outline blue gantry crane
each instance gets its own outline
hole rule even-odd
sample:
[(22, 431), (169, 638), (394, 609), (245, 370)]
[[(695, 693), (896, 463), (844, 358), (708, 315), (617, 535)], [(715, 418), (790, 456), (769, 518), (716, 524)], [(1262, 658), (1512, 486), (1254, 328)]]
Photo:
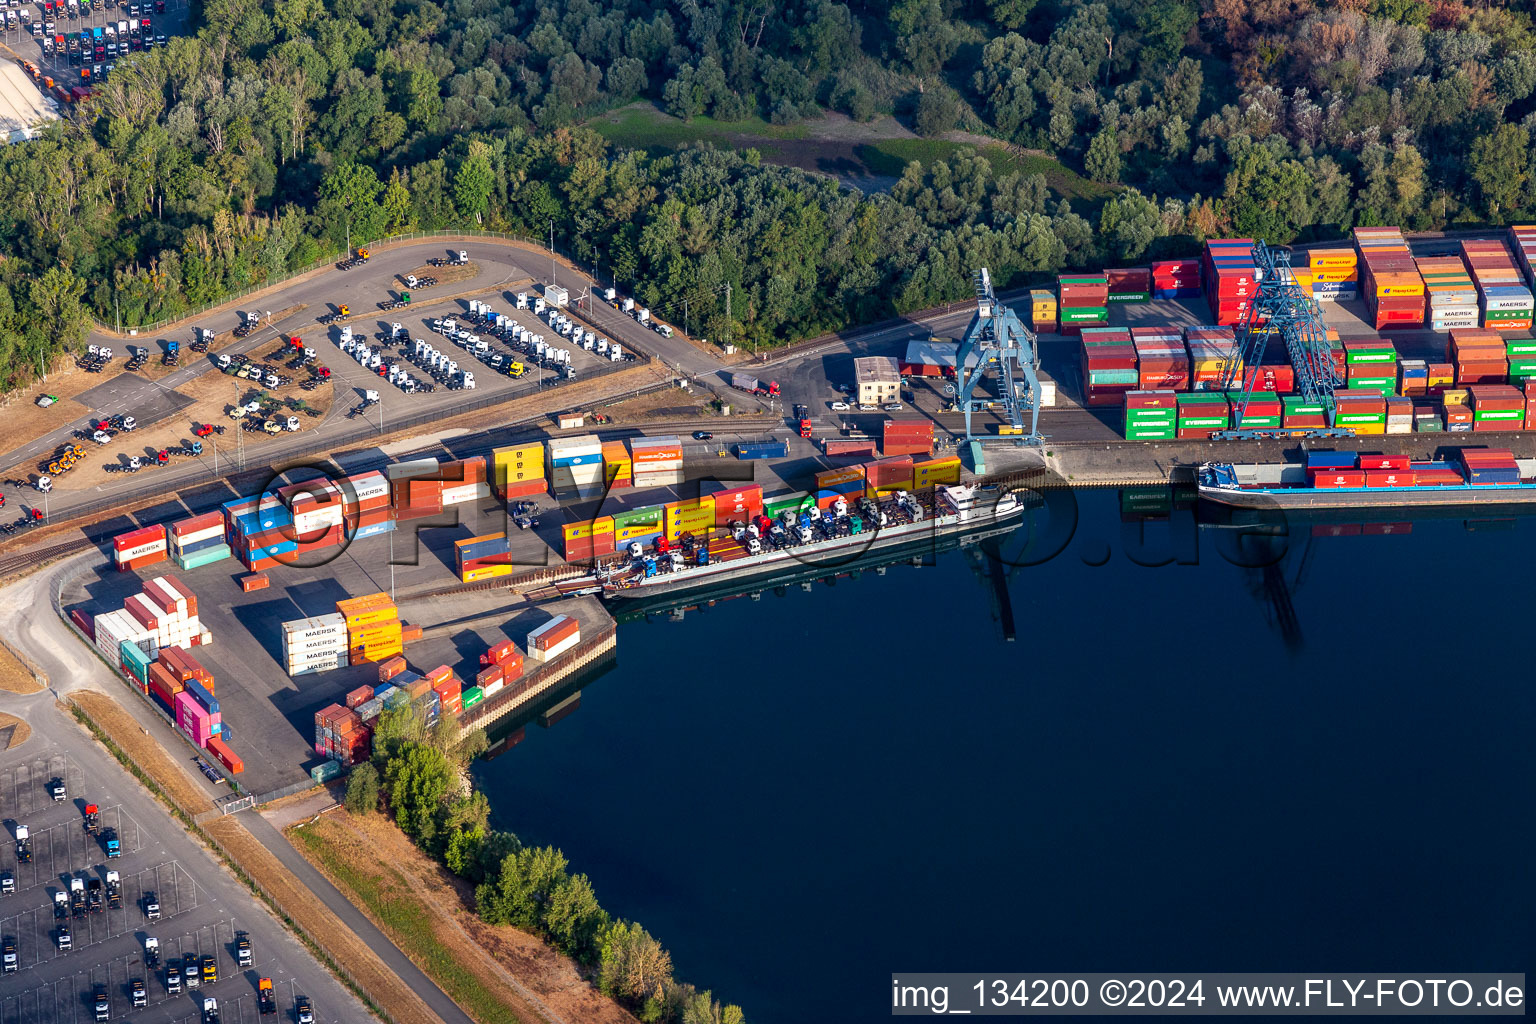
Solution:
[[(966, 441), (977, 440), (979, 436), (973, 431), (973, 413), (1000, 405), (1008, 421), (998, 433), (1012, 436), (1018, 444), (1038, 445), (1044, 441), (1038, 431), (1040, 384), (1038, 376), (1039, 358), (1036, 335), (1023, 323), (1010, 307), (1001, 303), (994, 293), (988, 268), (982, 267), (975, 275), (977, 309), (963, 336), (957, 352), (957, 402), (964, 414)], [(976, 389), (988, 372), (995, 369), (998, 375), (998, 399), (975, 395)], [(1026, 410), (1030, 418), (1027, 434), (1023, 423)]]
[[(1290, 250), (1255, 240), (1252, 251), (1256, 272), (1256, 294), (1235, 331), (1238, 358), (1229, 362), (1219, 384), (1222, 390), (1242, 392), (1233, 421), (1240, 424), (1259, 379), (1248, 370), (1260, 363), (1269, 337), (1278, 335), (1285, 344), (1294, 369), (1297, 392), (1310, 403), (1322, 405), (1327, 418), (1333, 419), (1335, 389), (1342, 384), (1335, 372), (1331, 349), (1318, 305), (1297, 283), (1292, 272)], [(1232, 429), (1215, 433), (1215, 439), (1234, 440), (1280, 437), (1353, 437), (1353, 429), (1331, 427), (1300, 430)]]

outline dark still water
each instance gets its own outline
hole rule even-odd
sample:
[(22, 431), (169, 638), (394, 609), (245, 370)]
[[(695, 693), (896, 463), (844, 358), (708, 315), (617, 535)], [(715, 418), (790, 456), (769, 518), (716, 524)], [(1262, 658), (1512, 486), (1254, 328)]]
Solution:
[[(1145, 529), (1124, 522), (1115, 491), (1078, 495), (1075, 531), (1063, 512), (1035, 517), (1066, 549), (1042, 564), (1002, 570), (1018, 639), (1006, 643), (990, 580), (961, 552), (938, 555), (937, 564), (721, 603), (674, 621), (638, 621), (620, 627), (618, 667), (587, 686), (577, 712), (478, 769), (501, 826), (562, 849), (612, 913), (640, 921), (672, 951), (677, 975), (743, 1006), (753, 1024), (887, 1019), (891, 971), (1531, 970), (1534, 949), (1531, 629), (1536, 603), (1529, 581), (1536, 520), (1470, 523), (1455, 519), (1313, 531), (1294, 524), (1271, 571), (1236, 566), (1220, 553), (1235, 533), (1195, 527), (1187, 510)], [(1026, 550), (1024, 527), (1002, 547), (1006, 559)]]

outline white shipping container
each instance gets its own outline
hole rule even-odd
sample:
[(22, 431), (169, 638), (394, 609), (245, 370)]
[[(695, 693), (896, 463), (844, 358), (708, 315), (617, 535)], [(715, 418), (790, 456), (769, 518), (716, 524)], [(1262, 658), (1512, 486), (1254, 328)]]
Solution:
[(580, 642), (580, 636), (578, 632), (547, 649), (539, 649), (531, 646), (527, 652), (527, 657), (534, 661), (549, 662), (554, 660)]
[(437, 460), (428, 458), (410, 461), (387, 466), (385, 472), (388, 479), (392, 480), (408, 479), (437, 473), (439, 467)]
[(184, 547), (190, 544), (216, 537), (222, 537), (225, 531), (222, 525), (215, 525), (210, 527), (178, 536), (172, 539), (178, 547)]
[(343, 509), (338, 503), (294, 515), (293, 526), (295, 533), (302, 535), (320, 531), (343, 523)]
[(462, 503), (490, 497), (490, 486), (486, 483), (458, 484), (453, 487), (445, 487), (442, 492), (442, 502), (445, 505)]
[(144, 543), (124, 550), (115, 552), (115, 559), (119, 565), (131, 560), (150, 554), (167, 551), (165, 541), (161, 539)]
[(1485, 308), (1490, 311), (1505, 311), (1528, 310), (1533, 308), (1533, 298), (1528, 294), (1524, 296), (1518, 296), (1491, 298), (1485, 299)]
[(388, 497), (389, 493), (388, 480), (381, 474), (370, 474), (363, 478), (354, 482), (354, 497), (359, 504), (382, 497)]

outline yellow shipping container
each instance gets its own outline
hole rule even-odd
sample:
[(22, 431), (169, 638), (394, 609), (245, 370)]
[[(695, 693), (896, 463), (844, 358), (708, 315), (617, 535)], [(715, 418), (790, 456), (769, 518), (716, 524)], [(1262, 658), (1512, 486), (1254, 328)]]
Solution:
[(346, 625), (349, 633), (362, 629), (386, 623), (393, 620), (398, 620), (398, 610), (391, 606), (389, 607), (361, 613), (346, 618)]
[(475, 582), (498, 577), (511, 575), (513, 568), (510, 564), (497, 564), (471, 569), (464, 572), (461, 577), (461, 581), (466, 583)]
[(345, 616), (386, 606), (393, 607), (393, 603), (387, 593), (379, 592), (372, 594), (338, 600), (336, 604), (337, 611)]
[(562, 530), (563, 539), (572, 540), (614, 533), (614, 522), (612, 516), (604, 516), (591, 520), (586, 520), (565, 525)]
[[(1443, 405), (1457, 405), (1470, 406), (1470, 392), (1466, 389), (1447, 389), (1441, 394)], [(1449, 383), (1449, 381), (1439, 381), (1439, 383)], [(1435, 382), (1432, 377), (1432, 383)]]
[(952, 465), (930, 467), (919, 467), (914, 473), (914, 486), (919, 487), (932, 486), (938, 484), (958, 484), (960, 479), (961, 468), (958, 461)]
[(1358, 264), (1358, 255), (1355, 251), (1348, 249), (1315, 249), (1308, 252), (1308, 266), (1314, 269), (1329, 268), (1355, 268)]
[(653, 535), (662, 532), (662, 524), (650, 523), (642, 525), (637, 525), (619, 529), (615, 533), (615, 546), (622, 546), (633, 540)]
[(1314, 282), (1345, 283), (1358, 281), (1358, 270), (1354, 268), (1327, 268), (1309, 271)]
[(1385, 424), (1358, 424), (1351, 426), (1356, 435), (1385, 435)]
[(827, 470), (817, 473), (815, 479), (818, 491), (865, 478), (862, 466), (852, 466), (842, 469)]
[(713, 510), (696, 509), (686, 514), (669, 517), (666, 528), (666, 536), (669, 541), (677, 541), (685, 534), (692, 534), (697, 537), (707, 535), (714, 527), (714, 515)]

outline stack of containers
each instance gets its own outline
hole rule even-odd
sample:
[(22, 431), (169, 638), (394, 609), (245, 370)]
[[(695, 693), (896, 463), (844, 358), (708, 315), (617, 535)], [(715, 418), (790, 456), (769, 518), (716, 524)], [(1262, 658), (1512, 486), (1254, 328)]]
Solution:
[(231, 551), (225, 540), (224, 520), (221, 512), (213, 511), (172, 523), (169, 528), (169, 551), (178, 568), (188, 570), (231, 557)]
[(283, 651), (285, 671), (291, 677), (334, 670), (348, 665), (346, 618), (338, 613), (282, 622)]
[(1233, 429), (1280, 429), (1283, 419), (1283, 404), (1279, 397), (1269, 392), (1256, 391), (1250, 394), (1245, 408), (1243, 404), (1243, 392), (1230, 390), (1227, 394), (1229, 406), (1229, 421)]
[(1282, 428), (1289, 429), (1326, 428), (1328, 424), (1324, 404), (1317, 402), (1310, 402), (1301, 395), (1288, 395), (1281, 398), (1282, 408)]
[(1470, 398), (1452, 398), (1448, 393), (1444, 398), (1443, 410), (1446, 428), (1446, 432), (1460, 433), (1465, 432), (1471, 432), (1474, 428), (1473, 415), (1471, 409), (1466, 403)]
[(214, 735), (215, 716), (219, 715), (218, 702), (210, 696), (199, 697), (195, 692), (201, 690), (204, 696), (207, 692), (195, 683), (188, 683), (176, 694), (173, 703), (176, 728), (182, 732), (200, 748), (205, 746)]
[(633, 486), (633, 461), (623, 441), (602, 442), (602, 456), (605, 484), (608, 490), (627, 488)]
[(876, 500), (890, 496), (899, 490), (911, 490), (913, 486), (913, 462), (910, 454), (886, 458), (865, 464), (864, 471), (866, 486), (865, 495)]
[(1536, 339), (1522, 338), (1520, 339), (1507, 339), (1505, 343), (1505, 351), (1508, 367), (1508, 375), (1511, 383), (1522, 387), (1527, 381), (1536, 377)]
[(1352, 300), (1358, 297), (1358, 254), (1351, 248), (1329, 248), (1308, 250), (1305, 273), (1308, 281), (1308, 289), (1314, 300), (1319, 302)]
[(1479, 315), (1479, 295), (1467, 266), (1459, 256), (1418, 258), (1414, 263), (1424, 283), (1427, 297), (1429, 328), (1438, 331), (1477, 327)]
[(756, 483), (745, 483), (714, 481), (704, 483), (702, 490), (712, 498), (714, 510), (714, 526), (726, 526), (733, 522), (747, 522), (764, 513), (764, 504), (761, 485)]
[(511, 556), (508, 547), (508, 538), (504, 532), (458, 540), (454, 543), (455, 564), (456, 572), (463, 583), (475, 582), (512, 574)]
[(716, 519), (713, 496), (704, 495), (696, 499), (670, 502), (664, 506), (664, 535), (670, 543), (677, 543), (685, 534), (703, 538), (713, 530)]
[(1352, 429), (1357, 435), (1381, 435), (1385, 433), (1386, 419), (1386, 401), (1381, 393), (1373, 389), (1345, 389), (1337, 389), (1334, 394), (1335, 402), (1333, 426)]
[(1510, 227), (1510, 241), (1520, 267), (1524, 275), (1525, 283), (1536, 290), (1536, 272), (1533, 272), (1533, 256), (1536, 256), (1536, 225), (1518, 225)]
[(1295, 390), (1295, 372), (1293, 367), (1287, 364), (1249, 366), (1243, 376), (1243, 385), (1251, 390), (1275, 393), (1289, 393)]
[(1390, 341), (1374, 339), (1350, 339), (1343, 342), (1346, 358), (1346, 382), (1349, 389), (1370, 389), (1379, 391), (1383, 396), (1392, 394), (1397, 384), (1398, 376), (1396, 349)]
[(612, 516), (613, 526), (613, 548), (617, 551), (627, 550), (631, 544), (638, 543), (644, 548), (652, 545), (662, 536), (665, 512), (664, 506), (660, 504), (613, 512)]
[(136, 647), (145, 659), (152, 660), (158, 656), (158, 643), (154, 632), (146, 628), (125, 610), (121, 609), (95, 616), (93, 642), (103, 658), (111, 665), (120, 666), (124, 664), (123, 651), (126, 646)]
[(497, 448), (492, 451), (492, 481), (498, 494), (504, 499), (523, 498), (547, 492), (548, 487), (545, 480), (544, 445), (540, 442), (531, 442)]
[(119, 668), (133, 682), (141, 693), (148, 694), (148, 672), (154, 660), (137, 644), (128, 640), (122, 640), (119, 646)]
[(292, 532), (297, 542), (306, 552), (322, 550), (340, 545), (345, 541), (346, 517), (344, 496), (340, 487), (329, 481), (313, 481), (283, 489), (278, 492), (292, 515)]
[(1463, 258), (1471, 269), (1477, 287), (1483, 327), (1503, 331), (1531, 329), (1534, 298), (1523, 273), (1502, 241), (1494, 240), (1486, 241), (1464, 240), (1461, 244)]
[(321, 756), (335, 759), (345, 765), (357, 764), (369, 756), (371, 749), (371, 728), (363, 722), (359, 711), (332, 704), (315, 713), (315, 752)]
[(133, 570), (164, 560), (167, 556), (168, 547), (165, 527), (161, 524), (131, 530), (113, 537), (114, 560), (119, 571)]
[(482, 455), (467, 459), (442, 463), (440, 469), (442, 482), (441, 499), (444, 507), (469, 504), (482, 501), (490, 497), (490, 488), (487, 478), (486, 461)]
[(565, 543), (564, 558), (568, 562), (589, 562), (613, 554), (613, 516), (599, 516), (594, 519), (584, 519), (566, 524), (560, 530)]
[(1450, 333), (1451, 358), (1455, 366), (1455, 383), (1459, 385), (1482, 383), (1498, 383), (1506, 381), (1509, 371), (1504, 338), (1495, 330), (1457, 330)]
[(395, 523), (390, 505), (391, 494), (388, 480), (381, 471), (369, 471), (344, 478), (341, 482), (344, 508), (344, 523), (350, 540), (361, 540), (393, 531)]
[(456, 716), (462, 712), (462, 698), (463, 682), (455, 676), (450, 675), (447, 679), (433, 683), (432, 688), (437, 697), (440, 714)]
[(1407, 434), (1413, 432), (1413, 403), (1410, 398), (1397, 396), (1387, 396), (1386, 401), (1387, 411), (1385, 431), (1388, 434)]
[(1177, 394), (1176, 436), (1180, 439), (1195, 439), (1208, 440), (1213, 432), (1226, 429), (1230, 426), (1230, 409), (1226, 394), (1219, 391), (1197, 391)]
[(1416, 403), (1413, 407), (1413, 428), (1415, 432), (1428, 433), (1445, 431), (1445, 424), (1443, 410), (1433, 405), (1426, 403), (1422, 404)]
[(269, 493), (226, 503), (223, 509), (230, 546), (235, 557), (252, 572), (290, 562), (298, 546), (293, 530), (292, 513), (282, 502), (278, 495)]
[(1205, 391), (1219, 389), (1231, 367), (1234, 380), (1242, 378), (1242, 355), (1238, 347), (1234, 332), (1229, 326), (1188, 327), (1184, 333), (1190, 357), (1192, 390)]
[(1060, 333), (1066, 335), (1075, 334), (1083, 328), (1103, 325), (1107, 322), (1108, 278), (1101, 272), (1097, 274), (1062, 275), (1058, 279)]
[(387, 594), (381, 592), (338, 601), (336, 607), (346, 624), (349, 663), (353, 665), (386, 660), (400, 654), (403, 649), (402, 627), (397, 608)]
[(1105, 271), (1108, 284), (1107, 302), (1114, 303), (1147, 302), (1152, 298), (1152, 278), (1151, 269), (1144, 267), (1123, 269), (1111, 269)]
[(1446, 389), (1455, 386), (1456, 366), (1454, 362), (1437, 363), (1429, 361), (1426, 365), (1427, 371), (1427, 394), (1432, 395), (1440, 394)]
[(1056, 295), (1048, 289), (1036, 289), (1031, 291), (1031, 320), (1033, 329), (1037, 334), (1057, 332), (1058, 327), (1058, 305)]
[(933, 422), (929, 420), (903, 420), (889, 419), (884, 422), (881, 450), (885, 456), (926, 454), (932, 451), (933, 444)]
[(561, 614), (555, 616), (528, 634), (526, 646), (530, 660), (548, 663), (580, 643), (579, 622), (570, 616)]
[(384, 471), (390, 488), (390, 499), (397, 521), (432, 517), (442, 513), (441, 493), (442, 485), (437, 459), (426, 458), (386, 466)]
[(675, 486), (683, 482), (682, 445), (677, 436), (633, 437), (629, 443), (632, 457), (634, 486), (638, 488), (658, 486)]
[(547, 441), (546, 463), (551, 489), (557, 496), (583, 498), (594, 497), (602, 494), (604, 478), (602, 443), (596, 435), (582, 435), (565, 438), (552, 438)]
[(1089, 406), (1120, 405), (1125, 393), (1137, 389), (1139, 382), (1137, 354), (1129, 327), (1086, 327), (1081, 330), (1080, 362), (1082, 370), (1084, 403)]
[(1171, 390), (1138, 390), (1125, 394), (1125, 437), (1129, 440), (1171, 440), (1177, 436), (1177, 393)]
[(1398, 380), (1397, 393), (1409, 397), (1422, 397), (1428, 394), (1429, 365), (1425, 360), (1411, 359), (1399, 360), (1398, 369)]
[(1130, 331), (1138, 368), (1138, 389), (1143, 391), (1156, 390), (1188, 390), (1190, 382), (1190, 367), (1189, 352), (1185, 345), (1182, 332), (1177, 327), (1132, 327)]
[(959, 455), (945, 455), (943, 456), (919, 456), (914, 458), (913, 469), (913, 490), (919, 490), (959, 484), (962, 466)]
[(191, 655), (177, 648), (163, 648), (155, 665), (151, 667), (160, 683), (157, 693), (163, 698), (166, 690), (170, 690), (172, 708), (175, 708), (175, 695), (182, 692), (190, 692), (192, 699), (207, 713), (212, 734), (218, 735), (223, 732), (220, 707), (214, 699), (215, 685), (213, 675)]
[(1467, 482), (1473, 486), (1497, 486), (1519, 484), (1520, 479), (1518, 466), (1512, 452), (1505, 450), (1462, 448), (1459, 452), (1460, 460), (1466, 473)]
[(185, 648), (211, 642), (211, 634), (202, 628), (197, 607), (197, 600), (190, 588), (176, 577), (168, 574), (146, 581), (141, 594), (125, 602), (125, 610), (154, 634), (159, 647), (175, 646)]
[(1524, 385), (1522, 392), (1526, 399), (1526, 409), (1525, 430), (1536, 430), (1536, 381), (1527, 380)]
[(1424, 283), (1418, 272), (1409, 249), (1399, 229), (1395, 227), (1364, 227), (1353, 229), (1352, 234), (1363, 265), (1360, 282), (1370, 320), (1376, 329), (1420, 327), (1423, 323), (1425, 307)]
[(147, 693), (158, 707), (174, 722), (176, 713), (176, 697), (185, 687), (159, 660), (147, 665)]
[(1514, 386), (1503, 384), (1480, 384), (1467, 387), (1473, 417), (1473, 431), (1520, 430), (1524, 428), (1526, 400), (1522, 391)]
[(1246, 317), (1257, 293), (1259, 272), (1253, 260), (1253, 239), (1208, 240), (1202, 257), (1202, 275), (1204, 288), (1211, 312), (1218, 326), (1234, 326)]
[[(815, 505), (822, 510), (831, 507), (840, 497), (851, 504), (865, 494), (866, 482), (863, 466), (852, 466), (839, 469), (826, 470), (816, 473)], [(775, 515), (768, 510), (771, 503), (765, 502), (765, 514)]]
[(1155, 260), (1150, 266), (1152, 294), (1155, 298), (1162, 299), (1187, 298), (1199, 296), (1201, 289), (1201, 261), (1197, 259)]

